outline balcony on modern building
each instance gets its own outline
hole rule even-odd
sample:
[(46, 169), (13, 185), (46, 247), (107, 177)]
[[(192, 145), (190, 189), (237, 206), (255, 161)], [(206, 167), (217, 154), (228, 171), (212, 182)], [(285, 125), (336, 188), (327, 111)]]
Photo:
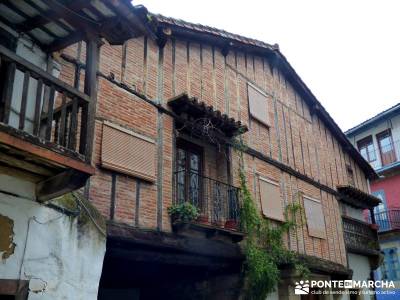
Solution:
[[(143, 24), (141, 15), (147, 12), (132, 6), (129, 1), (69, 1), (65, 2), (51, 1), (21, 0), (23, 1), (4, 1), (0, 7), (0, 176), (9, 178), (18, 177), (34, 183), (34, 198), (39, 201), (45, 201), (81, 187), (85, 184), (87, 178), (94, 173), (91, 160), (97, 87), (96, 85), (100, 48), (103, 38), (111, 44), (121, 44), (129, 38), (143, 35), (146, 30)], [(86, 62), (76, 67), (75, 78), (70, 79), (67, 83), (58, 78), (61, 71), (60, 56), (53, 53), (81, 41), (85, 42)], [(83, 76), (85, 84), (78, 84)], [(7, 185), (1, 185), (2, 189), (7, 189)]]
[(375, 220), (377, 225), (379, 226), (378, 231), (380, 233), (388, 232), (389, 231), (400, 230), (400, 208), (390, 208), (390, 209), (378, 212), (375, 212)]
[(345, 216), (342, 216), (343, 227), (344, 233), (344, 237), (346, 248), (349, 252), (370, 256), (379, 256), (379, 246), (377, 229), (374, 225), (360, 220)]

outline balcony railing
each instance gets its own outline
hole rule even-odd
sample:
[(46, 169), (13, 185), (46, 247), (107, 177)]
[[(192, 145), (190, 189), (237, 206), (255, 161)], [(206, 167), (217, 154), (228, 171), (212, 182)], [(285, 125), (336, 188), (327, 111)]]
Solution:
[(89, 96), (65, 83), (0, 45), (0, 57), (3, 70), (1, 86), (2, 92), (0, 103), (0, 122), (36, 137), (40, 138), (49, 144), (79, 154), (86, 156)]
[(400, 208), (394, 208), (388, 210), (377, 213), (375, 213), (375, 220), (376, 222), (379, 226), (379, 232), (382, 232), (396, 229), (400, 229)]
[(185, 202), (189, 202), (198, 208), (200, 216), (196, 222), (204, 223), (226, 228), (229, 229), (238, 229), (240, 208), (240, 189), (228, 184), (199, 174), (195, 172), (188, 172), (183, 170), (175, 172), (174, 177), (175, 182), (174, 197), (174, 203), (177, 204)]
[(348, 251), (362, 254), (371, 255), (375, 255), (379, 254), (379, 246), (378, 241), (377, 230), (373, 229), (370, 224), (351, 218), (342, 216), (343, 224), (344, 236), (346, 247)]

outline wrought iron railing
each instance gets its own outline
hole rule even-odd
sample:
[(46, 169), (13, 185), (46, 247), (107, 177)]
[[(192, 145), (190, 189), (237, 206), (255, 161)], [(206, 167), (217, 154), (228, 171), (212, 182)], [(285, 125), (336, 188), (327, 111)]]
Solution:
[(351, 252), (366, 254), (375, 254), (379, 253), (379, 247), (377, 231), (371, 224), (355, 219), (343, 216), (342, 218), (343, 222), (344, 238), (347, 249)]
[(90, 97), (53, 76), (49, 73), (36, 66), (0, 45), (0, 56), (2, 72), (0, 86), (2, 91), (0, 101), (0, 122), (48, 142), (56, 147), (60, 146), (66, 150), (81, 154), (85, 157), (87, 150), (87, 142), (89, 103)]
[(376, 223), (377, 224), (379, 225), (379, 232), (381, 232), (396, 229), (400, 229), (400, 208), (393, 208), (388, 210), (380, 212), (374, 214)]
[(210, 224), (231, 229), (238, 229), (240, 209), (240, 189), (226, 183), (201, 175), (196, 172), (190, 172), (182, 170), (174, 173), (175, 188), (174, 189), (174, 203), (177, 204), (185, 202), (189, 202), (198, 208), (200, 216), (196, 222)]

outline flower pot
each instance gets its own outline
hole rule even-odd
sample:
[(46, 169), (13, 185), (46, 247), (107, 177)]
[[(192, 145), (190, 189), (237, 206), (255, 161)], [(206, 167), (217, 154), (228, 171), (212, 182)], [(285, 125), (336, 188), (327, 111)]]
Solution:
[(197, 223), (205, 224), (209, 224), (209, 221), (208, 216), (204, 215), (200, 215), (196, 220)]
[(236, 220), (232, 219), (225, 221), (225, 226), (223, 226), (227, 229), (232, 230), (237, 230), (238, 224), (238, 222)]
[(370, 228), (374, 230), (379, 230), (379, 224), (370, 224)]
[(214, 223), (215, 226), (223, 228), (225, 224), (226, 223), (222, 220), (216, 220)]

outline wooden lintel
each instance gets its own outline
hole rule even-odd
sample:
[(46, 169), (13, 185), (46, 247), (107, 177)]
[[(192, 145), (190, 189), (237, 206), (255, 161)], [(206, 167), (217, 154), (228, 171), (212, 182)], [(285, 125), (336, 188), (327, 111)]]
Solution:
[(36, 187), (36, 197), (39, 202), (44, 202), (80, 188), (85, 185), (87, 178), (88, 180), (89, 175), (72, 169), (67, 170), (54, 176), (44, 180), (38, 183)]

